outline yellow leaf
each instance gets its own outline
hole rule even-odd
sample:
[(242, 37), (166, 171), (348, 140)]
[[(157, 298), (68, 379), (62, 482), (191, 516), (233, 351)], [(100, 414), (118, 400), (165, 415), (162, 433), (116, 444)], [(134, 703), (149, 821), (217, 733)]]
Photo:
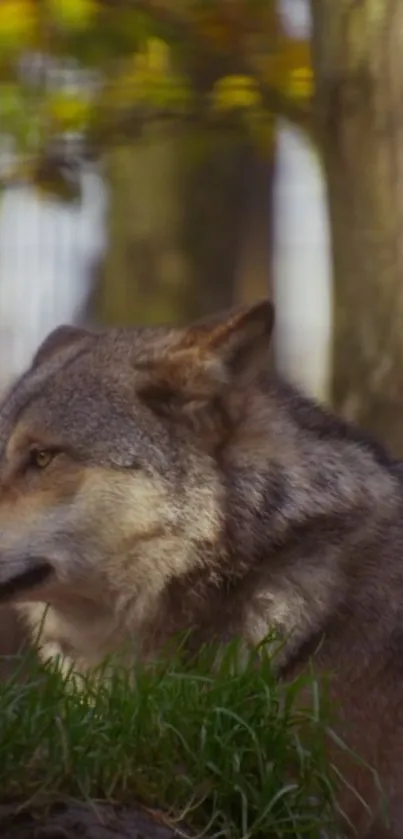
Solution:
[(268, 52), (256, 61), (256, 69), (263, 82), (278, 88), (293, 98), (303, 98), (308, 99), (312, 96), (314, 82), (310, 46), (309, 41), (295, 41), (284, 38), (279, 41), (276, 51)]
[(51, 96), (46, 105), (46, 109), (53, 123), (57, 125), (58, 130), (79, 130), (83, 128), (88, 121), (91, 108), (90, 103), (82, 99), (81, 100), (71, 95), (60, 93), (56, 93)]
[(261, 104), (261, 96), (256, 81), (248, 76), (232, 75), (221, 78), (214, 86), (212, 92), (212, 106), (215, 111), (223, 111), (255, 107)]
[(146, 56), (148, 67), (151, 72), (162, 73), (165, 71), (169, 71), (170, 65), (170, 53), (169, 46), (162, 39), (156, 38), (150, 38), (147, 43)]
[(290, 73), (285, 86), (286, 92), (290, 97), (298, 99), (309, 99), (312, 97), (314, 90), (314, 77), (312, 69), (309, 67), (301, 67), (294, 70)]
[(91, 24), (99, 9), (97, 0), (47, 0), (48, 8), (53, 18), (58, 25), (70, 29), (77, 30), (84, 29)]
[(152, 104), (160, 106), (184, 105), (189, 98), (189, 90), (185, 79), (174, 73), (170, 65), (170, 50), (168, 45), (162, 40), (155, 38), (149, 38), (142, 50), (129, 57), (122, 63), (120, 71), (111, 81), (109, 87), (102, 96), (104, 108), (125, 109), (143, 103), (148, 105)]
[(29, 45), (33, 38), (36, 31), (36, 17), (34, 5), (30, 0), (3, 0), (0, 4), (0, 51), (22, 49)]

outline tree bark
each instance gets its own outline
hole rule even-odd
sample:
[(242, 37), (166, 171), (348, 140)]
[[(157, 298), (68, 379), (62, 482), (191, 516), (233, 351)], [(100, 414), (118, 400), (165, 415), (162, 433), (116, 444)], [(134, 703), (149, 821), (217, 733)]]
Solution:
[(192, 269), (192, 281), (189, 287), (187, 314), (188, 319), (204, 316), (237, 304), (250, 302), (267, 295), (270, 267), (270, 195), (273, 167), (272, 155), (263, 158), (241, 135), (237, 140), (223, 137), (218, 143), (206, 140), (207, 152), (199, 163), (188, 166), (185, 185), (182, 242)]
[(333, 403), (336, 410), (384, 440), (396, 454), (403, 454), (403, 2), (396, 0), (312, 0), (314, 28), (313, 48), (317, 85), (317, 112), (323, 145), (323, 158), (327, 180), (332, 236), (335, 300), (335, 323), (333, 353)]
[(182, 138), (180, 127), (172, 128), (156, 123), (145, 127), (143, 135), (124, 146), (111, 149), (107, 161), (107, 175), (110, 195), (109, 216), (109, 245), (96, 304), (96, 315), (101, 321), (111, 324), (128, 325), (132, 323), (160, 323), (183, 319), (183, 308), (188, 294), (189, 264), (182, 247), (181, 236), (182, 209), (179, 192)]
[[(94, 301), (95, 319), (108, 324), (157, 323), (182, 323), (230, 306), (245, 297), (244, 284), (250, 285), (254, 296), (266, 296), (269, 267), (269, 196), (271, 160), (260, 162), (257, 154), (242, 137), (231, 140), (192, 136), (186, 126), (172, 127), (150, 125), (142, 138), (108, 152), (107, 173), (110, 195), (109, 224), (109, 246)], [(255, 205), (261, 205), (263, 191), (266, 202), (263, 226), (255, 223), (253, 249), (248, 215), (253, 215), (256, 223)], [(202, 146), (203, 154), (194, 160), (192, 142)], [(256, 273), (256, 262), (261, 268)]]

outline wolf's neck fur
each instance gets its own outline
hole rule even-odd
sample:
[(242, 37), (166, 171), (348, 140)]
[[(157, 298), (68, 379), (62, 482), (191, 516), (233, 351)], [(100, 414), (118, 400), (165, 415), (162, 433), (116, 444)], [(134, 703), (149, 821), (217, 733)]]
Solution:
[(390, 533), (393, 528), (403, 548), (403, 536), (399, 522), (403, 517), (403, 488), (398, 467), (378, 445), (300, 396), (287, 386), (262, 384), (251, 398), (243, 422), (221, 453), (219, 466), (225, 490), (224, 528), (217, 543), (192, 544), (191, 549), (197, 558), (192, 570), (171, 580), (158, 604), (164, 636), (170, 626), (176, 632), (193, 625), (203, 639), (216, 635), (223, 640), (239, 633), (253, 643), (259, 642), (273, 627), (292, 638), (284, 648), (286, 657), (292, 656), (302, 643), (326, 630), (328, 623), (341, 614), (354, 613), (359, 587), (359, 600), (369, 612), (373, 609), (372, 599), (380, 597), (378, 564), (382, 561), (387, 574)]
[[(391, 615), (403, 602), (403, 563), (396, 562), (396, 552), (403, 551), (403, 468), (389, 459), (384, 449), (305, 399), (284, 384), (262, 382), (251, 392), (243, 418), (220, 451), (209, 480), (203, 488), (207, 525), (211, 511), (220, 503), (219, 521), (214, 537), (202, 538), (201, 510), (197, 500), (190, 501), (183, 514), (182, 532), (161, 536), (139, 544), (129, 558), (131, 567), (144, 569), (141, 591), (136, 592), (132, 574), (126, 583), (116, 579), (116, 594), (107, 585), (105, 610), (100, 607), (100, 624), (104, 631), (89, 632), (80, 612), (72, 619), (55, 603), (61, 622), (76, 627), (77, 645), (87, 662), (100, 658), (127, 640), (136, 655), (152, 655), (174, 635), (191, 630), (196, 650), (201, 641), (215, 640), (224, 641), (240, 635), (247, 643), (257, 644), (274, 628), (286, 639), (280, 665), (287, 667), (290, 658), (304, 657), (321, 635), (336, 624), (348, 633), (356, 627), (370, 635), (377, 616), (385, 607)], [(219, 487), (219, 498), (208, 498), (210, 484)], [(109, 622), (105, 615), (116, 595), (116, 608)], [(395, 603), (389, 603), (391, 587), (396, 593)], [(147, 571), (152, 565), (155, 571), (159, 562), (160, 575)]]

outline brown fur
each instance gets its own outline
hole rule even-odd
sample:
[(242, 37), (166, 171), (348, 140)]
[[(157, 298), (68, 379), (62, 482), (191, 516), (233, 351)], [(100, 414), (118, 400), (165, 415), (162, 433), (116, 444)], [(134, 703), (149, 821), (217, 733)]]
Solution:
[[(403, 828), (401, 767), (403, 755), (403, 470), (389, 459), (383, 449), (268, 374), (267, 363), (273, 315), (269, 304), (261, 303), (186, 329), (115, 329), (96, 334), (70, 329), (53, 334), (38, 352), (32, 367), (8, 394), (0, 413), (0, 597), (16, 601), (35, 633), (44, 618), (41, 645), (43, 658), (61, 653), (79, 669), (89, 667), (130, 641), (130, 658), (153, 656), (176, 632), (191, 629), (193, 646), (212, 638), (225, 641), (240, 634), (246, 645), (260, 641), (273, 626), (286, 640), (279, 666), (284, 677), (293, 675), (322, 639), (314, 658), (319, 671), (330, 672), (333, 697), (341, 708), (343, 737), (378, 770), (390, 800), (392, 832), (383, 834), (349, 792), (341, 800), (361, 835), (401, 837)], [(371, 774), (345, 758), (340, 764), (354, 786), (376, 809), (378, 800)], [(53, 451), (55, 457), (44, 470), (34, 464), (31, 447)]]

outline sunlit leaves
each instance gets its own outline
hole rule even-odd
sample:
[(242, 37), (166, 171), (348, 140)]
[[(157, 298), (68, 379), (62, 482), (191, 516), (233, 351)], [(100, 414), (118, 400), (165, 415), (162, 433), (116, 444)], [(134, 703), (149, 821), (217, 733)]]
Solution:
[(256, 79), (247, 76), (237, 75), (231, 75), (219, 79), (213, 87), (211, 98), (211, 105), (214, 113), (223, 115), (227, 113), (237, 114), (251, 137), (261, 153), (266, 154), (270, 152), (273, 143), (274, 123), (273, 115), (264, 106), (263, 98)]
[(172, 64), (170, 49), (166, 43), (157, 38), (149, 38), (140, 50), (119, 63), (119, 68), (109, 79), (104, 91), (99, 100), (99, 105), (106, 113), (127, 110), (140, 106), (145, 106), (163, 109), (186, 107), (191, 97), (191, 92), (189, 83), (185, 76), (176, 72)]
[(263, 83), (274, 85), (292, 99), (299, 100), (310, 100), (313, 94), (313, 74), (309, 43), (304, 41), (290, 40), (281, 35), (277, 43), (277, 50), (272, 52), (268, 51), (266, 55), (261, 56), (256, 63), (256, 68)]
[[(13, 137), (21, 154), (43, 156), (53, 139), (70, 132), (90, 137), (100, 151), (107, 144), (129, 139), (134, 126), (155, 116), (195, 118), (206, 129), (234, 121), (241, 131), (247, 131), (259, 148), (267, 151), (272, 145), (274, 112), (280, 100), (269, 96), (273, 89), (288, 101), (307, 103), (312, 98), (313, 84), (308, 44), (288, 42), (279, 29), (273, 0), (94, 0), (0, 0), (0, 131)], [(46, 66), (34, 85), (29, 63), (31, 55), (47, 56)], [(88, 72), (97, 75), (99, 84), (89, 92), (84, 81)], [(21, 74), (21, 58), (27, 70)]]
[(289, 96), (298, 99), (309, 99), (312, 97), (314, 90), (314, 81), (313, 72), (310, 67), (301, 67), (294, 70), (288, 75), (286, 88)]
[(61, 91), (52, 94), (46, 99), (45, 106), (45, 113), (48, 118), (57, 132), (74, 131), (80, 132), (85, 131), (91, 116), (91, 104), (88, 100), (78, 96), (76, 92), (67, 92)]
[(0, 4), (0, 59), (6, 54), (20, 51), (31, 45), (36, 35), (37, 17), (37, 11), (34, 4), (31, 0), (3, 0)]
[(42, 128), (40, 115), (27, 91), (20, 85), (11, 82), (0, 84), (0, 122), (2, 135), (11, 138), (19, 151), (25, 154), (36, 154), (42, 140)]
[(257, 106), (262, 104), (262, 98), (257, 84), (255, 80), (249, 77), (236, 75), (224, 77), (218, 80), (213, 88), (212, 95), (212, 105), (215, 110), (220, 111), (239, 109), (246, 109)]
[(49, 12), (55, 24), (73, 30), (81, 30), (91, 25), (94, 21), (94, 19), (99, 11), (99, 5), (97, 0), (46, 0), (46, 4)]

